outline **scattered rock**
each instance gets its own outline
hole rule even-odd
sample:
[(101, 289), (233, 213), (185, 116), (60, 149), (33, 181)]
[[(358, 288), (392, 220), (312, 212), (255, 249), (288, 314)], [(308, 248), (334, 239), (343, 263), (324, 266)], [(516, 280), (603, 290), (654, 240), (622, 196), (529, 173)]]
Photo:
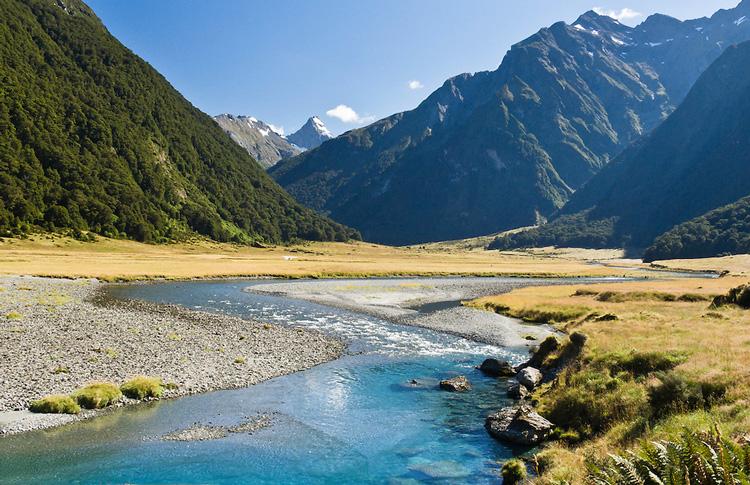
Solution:
[(187, 429), (176, 431), (165, 435), (160, 438), (164, 441), (178, 441), (182, 442), (197, 441), (205, 441), (219, 439), (226, 437), (228, 435), (228, 431), (224, 428), (205, 425), (199, 425), (197, 424)]
[(549, 421), (538, 414), (529, 405), (522, 405), (518, 407), (508, 407), (487, 417), (485, 427), (491, 436), (497, 439), (511, 443), (525, 445), (536, 445), (547, 439), (551, 434), (554, 425)]
[(552, 336), (548, 336), (539, 346), (537, 350), (534, 353), (529, 361), (519, 366), (517, 370), (520, 370), (527, 367), (541, 368), (548, 356), (549, 356), (560, 348), (560, 343), (556, 337)]
[(508, 386), (507, 393), (508, 397), (515, 399), (522, 400), (527, 399), (530, 395), (529, 391), (527, 387), (519, 383), (513, 383)]
[(524, 386), (528, 389), (534, 389), (542, 380), (542, 373), (537, 369), (532, 367), (528, 367), (523, 369), (516, 375), (516, 379), (520, 384)]
[(441, 381), (439, 385), (441, 389), (446, 390), (452, 392), (465, 392), (471, 390), (471, 385), (468, 379), (464, 376), (458, 376), (453, 378)]
[(516, 374), (512, 365), (506, 361), (502, 361), (492, 358), (488, 358), (482, 362), (482, 363), (478, 369), (487, 375), (495, 377), (511, 377)]

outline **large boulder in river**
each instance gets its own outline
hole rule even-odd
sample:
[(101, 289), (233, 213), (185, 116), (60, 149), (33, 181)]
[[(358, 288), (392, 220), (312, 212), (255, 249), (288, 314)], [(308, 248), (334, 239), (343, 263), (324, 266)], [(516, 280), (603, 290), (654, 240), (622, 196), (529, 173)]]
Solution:
[(532, 390), (541, 382), (543, 377), (541, 371), (535, 368), (531, 367), (527, 367), (518, 372), (516, 376), (516, 380), (522, 385), (531, 390)]
[(549, 421), (537, 413), (529, 405), (522, 405), (518, 407), (508, 407), (487, 417), (485, 427), (491, 436), (502, 441), (529, 446), (536, 445), (547, 439), (552, 432), (554, 425)]
[(507, 391), (507, 396), (513, 399), (522, 400), (527, 399), (530, 395), (529, 391), (526, 386), (522, 385), (519, 383), (513, 383), (508, 386)]
[(492, 358), (488, 358), (482, 362), (479, 368), (482, 372), (490, 376), (497, 377), (511, 377), (515, 375), (515, 371), (512, 365), (508, 362)]
[(465, 392), (471, 390), (471, 385), (468, 379), (464, 376), (458, 376), (453, 378), (441, 381), (439, 385), (441, 389), (453, 392)]

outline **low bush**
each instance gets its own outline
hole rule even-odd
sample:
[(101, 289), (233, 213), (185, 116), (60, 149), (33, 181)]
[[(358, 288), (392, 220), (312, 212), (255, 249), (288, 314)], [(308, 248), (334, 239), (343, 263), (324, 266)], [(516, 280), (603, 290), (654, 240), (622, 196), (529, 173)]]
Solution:
[(750, 447), (747, 443), (740, 445), (722, 437), (718, 431), (703, 433), (686, 430), (680, 439), (643, 444), (637, 452), (630, 452), (627, 456), (613, 455), (601, 462), (587, 460), (588, 482), (597, 485), (646, 484), (684, 485), (689, 484), (718, 485), (748, 483), (750, 472)]
[(595, 296), (599, 294), (599, 292), (597, 291), (592, 290), (588, 289), (579, 289), (574, 292), (572, 296), (576, 297), (577, 296)]
[(588, 369), (579, 372), (565, 373), (561, 375), (556, 387), (540, 399), (539, 408), (542, 415), (558, 426), (576, 434), (582, 439), (603, 432), (615, 423), (634, 419), (648, 413), (648, 398), (644, 388), (632, 381), (618, 376), (613, 377), (606, 371)]
[(504, 311), (510, 316), (521, 319), (527, 322), (540, 323), (546, 324), (553, 323), (562, 323), (577, 319), (589, 313), (590, 309), (583, 306), (561, 305), (537, 305), (529, 308), (511, 309)]
[(660, 418), (671, 414), (690, 411), (702, 408), (709, 408), (723, 399), (727, 390), (727, 384), (718, 381), (708, 382), (695, 382), (676, 372), (661, 373), (658, 377), (658, 382), (650, 387), (648, 391), (650, 404), (654, 417)]
[(29, 407), (30, 412), (38, 413), (69, 414), (78, 414), (81, 410), (80, 406), (69, 396), (61, 395), (52, 395), (32, 402)]
[(122, 398), (122, 393), (118, 387), (113, 384), (103, 382), (90, 384), (81, 389), (74, 392), (71, 396), (80, 406), (86, 409), (101, 409), (117, 402)]
[(120, 391), (127, 397), (133, 399), (159, 398), (163, 393), (162, 379), (144, 376), (138, 376), (126, 382), (120, 387)]
[(678, 297), (678, 301), (687, 302), (701, 302), (708, 301), (712, 299), (710, 296), (701, 294), (693, 293), (687, 293)]
[(750, 286), (746, 285), (740, 285), (740, 286), (730, 289), (726, 295), (720, 295), (715, 297), (712, 302), (711, 308), (717, 308), (728, 305), (735, 305), (745, 309), (750, 308)]
[(685, 361), (687, 357), (684, 353), (676, 352), (649, 352), (610, 353), (594, 361), (595, 366), (609, 369), (611, 372), (616, 373), (624, 371), (629, 373), (636, 377), (643, 376), (656, 372), (670, 371)]
[(677, 300), (676, 296), (670, 293), (658, 292), (641, 291), (625, 292), (607, 291), (598, 294), (596, 300), (604, 302), (621, 303), (631, 301), (657, 301), (672, 302)]
[(508, 485), (514, 485), (519, 484), (526, 478), (527, 472), (525, 464), (520, 459), (511, 459), (504, 464), (501, 472), (503, 480), (503, 484)]

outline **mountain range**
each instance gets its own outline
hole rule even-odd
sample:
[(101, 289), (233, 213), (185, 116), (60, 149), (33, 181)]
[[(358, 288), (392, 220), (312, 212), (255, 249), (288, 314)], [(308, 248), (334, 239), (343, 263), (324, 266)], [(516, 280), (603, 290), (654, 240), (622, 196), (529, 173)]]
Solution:
[(307, 120), (305, 124), (300, 129), (288, 136), (288, 140), (295, 145), (306, 150), (312, 149), (318, 147), (324, 142), (333, 138), (334, 136), (319, 117), (313, 116)]
[(233, 140), (241, 146), (265, 169), (269, 168), (284, 159), (300, 154), (305, 150), (315, 148), (334, 136), (317, 116), (310, 117), (300, 129), (288, 136), (278, 132), (276, 128), (252, 116), (223, 114), (214, 117), (215, 120)]
[(0, 0), (0, 173), (0, 231), (23, 232), (36, 227), (51, 230), (91, 231), (113, 237), (126, 237), (144, 241), (160, 241), (200, 234), (219, 240), (280, 242), (296, 239), (344, 240), (357, 234), (299, 204), (280, 188), (242, 147), (236, 144), (211, 118), (191, 105), (154, 69), (112, 37), (91, 9), (80, 0)]
[(750, 237), (747, 211), (750, 204), (747, 198), (750, 194), (750, 54), (750, 41), (727, 48), (699, 79), (678, 109), (652, 133), (630, 147), (575, 194), (553, 221), (536, 229), (500, 238), (490, 246), (497, 248), (556, 245), (563, 246), (622, 247), (646, 248), (646, 260), (705, 256), (750, 251)]
[(281, 160), (302, 153), (302, 149), (289, 142), (286, 137), (276, 132), (273, 127), (251, 116), (236, 116), (229, 114), (223, 114), (214, 117), (215, 120), (224, 131), (238, 144), (243, 148), (265, 169), (269, 168)]
[(299, 201), (361, 231), (366, 239), (395, 245), (475, 236), (538, 223), (559, 211), (578, 190), (628, 146), (653, 130), (679, 105), (702, 72), (731, 44), (750, 39), (750, 0), (745, 0), (733, 9), (719, 11), (710, 18), (682, 21), (663, 15), (653, 15), (633, 29), (611, 18), (588, 11), (570, 25), (560, 21), (513, 46), (495, 71), (460, 75), (448, 80), (415, 109), (390, 116), (364, 128), (352, 130), (314, 149), (278, 163), (268, 172)]

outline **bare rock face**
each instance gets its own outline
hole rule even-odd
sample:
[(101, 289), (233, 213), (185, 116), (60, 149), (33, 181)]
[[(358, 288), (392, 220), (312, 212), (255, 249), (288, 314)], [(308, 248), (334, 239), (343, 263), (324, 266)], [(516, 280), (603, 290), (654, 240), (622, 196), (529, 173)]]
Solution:
[(547, 439), (551, 433), (554, 425), (549, 421), (538, 414), (529, 405), (522, 405), (518, 407), (507, 407), (487, 417), (485, 427), (491, 436), (499, 440), (520, 445), (536, 445)]
[(528, 367), (523, 369), (516, 375), (516, 379), (520, 384), (524, 386), (530, 390), (533, 390), (541, 381), (543, 377), (541, 371), (532, 367)]
[(439, 385), (441, 389), (446, 390), (452, 392), (465, 392), (471, 390), (471, 385), (468, 379), (464, 376), (458, 376), (453, 378), (441, 381)]
[(502, 361), (492, 358), (488, 358), (482, 362), (479, 368), (481, 371), (487, 375), (495, 377), (513, 377), (516, 373), (512, 365), (506, 361)]

